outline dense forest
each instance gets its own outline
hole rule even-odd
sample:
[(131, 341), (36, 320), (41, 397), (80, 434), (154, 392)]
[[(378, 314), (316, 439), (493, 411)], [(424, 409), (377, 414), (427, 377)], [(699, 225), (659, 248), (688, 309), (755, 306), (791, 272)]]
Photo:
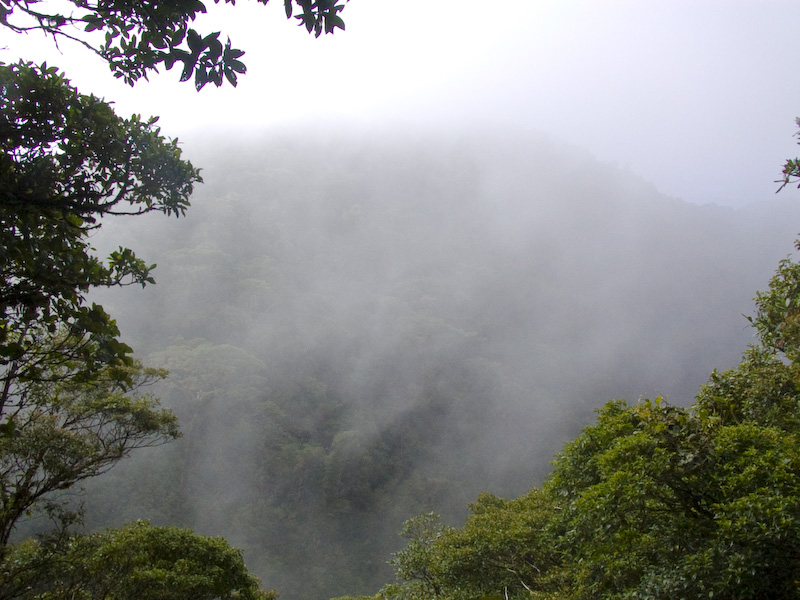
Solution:
[[(120, 117), (111, 103), (81, 92), (56, 67), (19, 60), (0, 70), (0, 600), (275, 600), (326, 599), (428, 600), (706, 598), (732, 600), (800, 597), (800, 263), (790, 254), (800, 210), (789, 197), (760, 201), (738, 210), (666, 197), (633, 173), (534, 132), (460, 129), (458, 133), (317, 127), (200, 136), (189, 150), (162, 134), (156, 118)], [(11, 0), (0, 4), (0, 28), (15, 35), (35, 33), (88, 50), (128, 85), (180, 64), (180, 82), (235, 86), (248, 69), (230, 40), (192, 28), (207, 6), (198, 0), (155, 3)], [(345, 0), (283, 0), (284, 15), (314, 37), (343, 30)], [(800, 158), (785, 163), (781, 187), (800, 181)]]
[(187, 219), (106, 224), (92, 242), (101, 251), (129, 243), (157, 267), (158, 285), (98, 294), (145, 365), (167, 368), (171, 376), (151, 389), (178, 417), (184, 437), (166, 446), (144, 451), (90, 484), (84, 498), (87, 527), (95, 529), (143, 519), (222, 536), (241, 549), (251, 571), (289, 600), (371, 592), (392, 577), (388, 558), (404, 544), (397, 534), (407, 518), (433, 510), (452, 526), (463, 522), (468, 505), (483, 491), (510, 498), (542, 483), (558, 450), (593, 419), (593, 411), (609, 399), (665, 396), (674, 405), (687, 406), (713, 369), (734, 366), (754, 335), (744, 316), (753, 313), (754, 290), (764, 289), (778, 261), (789, 252), (800, 210), (783, 197), (742, 209), (692, 205), (664, 196), (636, 175), (538, 135), (488, 133), (436, 138), (397, 134), (358, 139), (339, 133), (314, 138), (298, 132), (235, 141), (211, 140), (196, 150), (207, 183), (196, 190)]

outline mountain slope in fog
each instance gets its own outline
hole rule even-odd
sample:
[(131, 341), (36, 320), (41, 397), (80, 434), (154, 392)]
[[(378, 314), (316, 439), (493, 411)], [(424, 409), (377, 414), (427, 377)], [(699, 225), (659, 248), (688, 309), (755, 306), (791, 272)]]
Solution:
[(666, 197), (630, 173), (536, 136), (476, 135), (438, 140), (395, 135), (379, 141), (338, 136), (303, 141), (302, 135), (245, 141), (213, 140), (199, 158), (205, 180), (185, 221), (107, 224), (96, 246), (128, 244), (149, 262), (156, 262), (158, 286), (99, 296), (141, 358), (173, 373), (157, 392), (180, 415), (185, 438), (126, 465), (93, 484), (87, 499), (91, 527), (140, 518), (183, 525), (225, 537), (244, 549), (249, 566), (285, 598), (321, 598), (374, 589), (389, 576), (383, 561), (398, 544), (395, 534), (405, 518), (431, 509), (458, 520), (466, 504), (485, 488), (499, 495), (519, 495), (541, 479), (554, 452), (590, 419), (592, 409), (610, 398), (662, 394), (685, 405), (713, 368), (735, 365), (750, 336), (745, 318), (756, 290), (764, 288), (778, 260), (790, 251), (799, 215), (795, 207), (772, 202), (740, 211), (714, 206), (696, 206)]

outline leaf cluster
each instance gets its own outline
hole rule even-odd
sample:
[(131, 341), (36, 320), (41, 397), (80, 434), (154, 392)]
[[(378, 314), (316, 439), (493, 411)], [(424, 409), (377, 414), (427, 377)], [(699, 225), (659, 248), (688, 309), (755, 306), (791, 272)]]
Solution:
[(392, 561), (398, 578), (406, 583), (388, 585), (381, 591), (387, 598), (407, 598), (480, 599), (496, 597), (547, 597), (558, 592), (561, 585), (559, 579), (559, 554), (549, 530), (553, 517), (554, 506), (550, 496), (535, 488), (526, 494), (513, 500), (506, 500), (487, 493), (481, 494), (476, 502), (470, 506), (470, 513), (463, 528), (449, 527), (441, 524), (433, 513), (407, 521), (403, 534), (411, 540), (406, 548), (396, 554)]
[(169, 411), (160, 408), (153, 396), (130, 393), (163, 377), (165, 372), (134, 365), (124, 369), (126, 384), (121, 384), (122, 376), (110, 367), (97, 373), (89, 380), (67, 377), (59, 378), (55, 372), (27, 385), (7, 386), (14, 391), (4, 395), (0, 404), (0, 545), (6, 545), (17, 522), (56, 492), (73, 487), (76, 483), (104, 472), (136, 448), (157, 445), (175, 439), (179, 435), (176, 417)]
[(163, 138), (154, 120), (120, 119), (106, 102), (80, 94), (52, 67), (20, 63), (0, 66), (0, 382), (0, 546), (5, 547), (18, 520), (38, 507), (46, 506), (54, 492), (68, 489), (78, 482), (104, 472), (133, 449), (165, 442), (178, 436), (175, 416), (159, 408), (157, 400), (135, 391), (166, 373), (144, 368), (131, 357), (131, 349), (120, 340), (117, 325), (99, 305), (87, 303), (86, 295), (92, 288), (154, 283), (151, 266), (121, 246), (104, 261), (95, 256), (88, 237), (109, 217), (157, 212), (178, 216), (185, 213), (194, 184), (201, 181), (198, 170), (182, 158), (176, 141)]
[(224, 539), (198, 535), (189, 530), (172, 527), (155, 527), (144, 521), (137, 521), (120, 528), (89, 535), (61, 536), (37, 542), (31, 540), (15, 546), (0, 568), (0, 596), (18, 598), (22, 600), (44, 599), (51, 600), (72, 599), (89, 600), (181, 600), (188, 598), (199, 600), (275, 600), (275, 592), (262, 590), (257, 579), (248, 573), (240, 552), (230, 547)]
[(621, 400), (608, 403), (598, 413), (597, 421), (564, 447), (544, 485), (513, 501), (482, 494), (462, 528), (442, 527), (431, 514), (409, 521), (405, 531), (411, 542), (393, 560), (398, 581), (383, 588), (378, 597), (389, 599), (473, 599), (504, 598), (647, 599), (702, 598), (747, 599), (800, 598), (800, 394), (798, 390), (798, 335), (794, 318), (800, 298), (799, 265), (789, 259), (782, 262), (766, 293), (757, 295), (758, 314), (752, 321), (760, 335), (760, 343), (747, 350), (738, 368), (714, 373), (689, 408), (673, 407), (659, 398), (630, 405)]
[[(76, 42), (93, 52), (107, 62), (114, 76), (131, 85), (163, 67), (169, 70), (177, 63), (182, 63), (181, 82), (194, 78), (195, 88), (200, 91), (208, 82), (220, 87), (226, 79), (234, 88), (237, 84), (237, 74), (245, 74), (246, 66), (240, 59), (245, 52), (232, 47), (230, 39), (223, 45), (219, 32), (202, 34), (189, 26), (199, 15), (206, 12), (206, 5), (201, 0), (179, 0), (171, 2), (116, 0), (111, 1), (70, 0), (67, 11), (62, 5), (49, 10), (48, 3), (43, 0), (10, 0), (0, 4), (0, 25), (18, 33), (34, 30), (42, 31), (57, 43), (61, 40)], [(298, 11), (294, 16), (305, 29), (316, 36), (346, 28), (340, 14), (344, 7), (339, 0), (284, 0), (286, 15), (290, 19), (295, 12), (295, 4)], [(225, 4), (235, 4), (235, 0), (224, 0)], [(268, 0), (257, 0), (261, 4), (267, 4)]]
[[(800, 188), (800, 158), (793, 159), (786, 159), (782, 173), (782, 178), (775, 182), (781, 184), (777, 191), (780, 191), (788, 185), (797, 183)], [(800, 128), (800, 118), (796, 118), (796, 123)], [(800, 136), (800, 131), (794, 135)]]
[[(91, 339), (93, 357), (103, 364), (129, 364), (129, 348), (117, 340), (117, 326), (99, 306), (85, 306), (85, 293), (93, 287), (154, 283), (151, 272), (155, 265), (148, 265), (124, 247), (110, 254), (107, 264), (94, 255), (87, 239), (104, 217), (158, 212), (178, 216), (185, 213), (194, 184), (200, 181), (199, 171), (183, 159), (176, 140), (164, 139), (153, 119), (143, 121), (136, 116), (126, 120), (116, 116), (108, 103), (78, 93), (55, 68), (22, 63), (0, 66), (0, 276), (0, 367), (19, 376), (35, 379), (35, 371), (20, 372), (20, 365), (34, 366), (38, 361), (24, 357), (44, 330), (52, 334), (66, 324), (73, 339)], [(85, 351), (82, 356), (89, 366), (93, 358)]]

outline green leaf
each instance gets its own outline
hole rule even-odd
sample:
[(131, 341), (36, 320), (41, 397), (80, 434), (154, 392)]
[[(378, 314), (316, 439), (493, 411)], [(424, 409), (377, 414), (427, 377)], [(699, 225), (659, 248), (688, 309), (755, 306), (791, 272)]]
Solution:
[(345, 23), (341, 17), (335, 14), (330, 14), (325, 17), (325, 23), (326, 33), (332, 33), (336, 27), (343, 30), (345, 29)]
[(237, 60), (231, 60), (226, 66), (231, 70), (240, 73), (246, 73), (246, 68), (245, 64)]
[[(189, 58), (184, 60), (184, 67), (180, 79), (181, 82), (186, 81), (190, 79), (195, 69), (196, 59), (194, 61)], [(201, 72), (202, 71), (198, 70), (196, 77), (199, 77)]]
[(189, 47), (193, 54), (198, 54), (205, 48), (204, 41), (197, 32), (193, 29), (189, 29), (186, 38), (187, 43)]
[(235, 72), (230, 68), (226, 67), (224, 70), (225, 77), (232, 86), (237, 87), (237, 77)]
[(212, 60), (216, 61), (222, 54), (223, 47), (218, 38), (221, 33), (217, 32), (207, 35), (202, 42), (204, 47), (207, 48), (207, 56)]

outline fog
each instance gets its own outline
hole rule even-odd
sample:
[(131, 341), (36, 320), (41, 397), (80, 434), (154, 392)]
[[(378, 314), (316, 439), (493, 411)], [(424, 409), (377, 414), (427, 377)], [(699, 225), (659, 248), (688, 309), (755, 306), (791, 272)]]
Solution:
[(694, 0), (525, 1), (493, 6), (470, 0), (379, 2), (351, 0), (344, 13), (348, 31), (315, 40), (285, 23), (281, 3), (210, 9), (203, 30), (221, 29), (246, 51), (247, 73), (237, 89), (207, 89), (198, 95), (169, 71), (130, 90), (103, 73), (101, 64), (55, 53), (34, 36), (0, 54), (0, 61), (20, 55), (61, 65), (79, 88), (114, 100), (119, 113), (159, 114), (164, 134), (180, 137), (186, 155), (204, 172), (186, 218), (109, 219), (92, 240), (100, 255), (123, 244), (157, 267), (157, 285), (96, 293), (139, 358), (172, 374), (153, 391), (180, 416), (184, 438), (166, 447), (143, 451), (87, 487), (87, 528), (111, 526), (141, 518), (221, 536), (243, 549), (248, 567), (288, 600), (372, 593), (392, 575), (385, 562), (403, 543), (396, 535), (404, 519), (430, 510), (457, 524), (481, 490), (512, 497), (542, 482), (554, 454), (611, 398), (663, 397), (686, 406), (714, 368), (733, 368), (753, 336), (745, 316), (792, 245), (800, 220), (796, 189), (775, 194), (783, 160), (796, 154), (794, 134), (800, 83), (785, 72), (794, 51), (796, 3), (786, 1)]
[(121, 114), (160, 115), (165, 134), (182, 138), (189, 153), (197, 137), (212, 128), (222, 132), (291, 124), (371, 129), (460, 129), (476, 126), (541, 132), (587, 149), (600, 160), (617, 163), (652, 182), (662, 193), (698, 204), (715, 203), (739, 206), (771, 196), (783, 160), (793, 152), (800, 81), (789, 73), (795, 46), (796, 1), (776, 0), (518, 0), (495, 6), (476, 0), (406, 0), (402, 3), (351, 0), (343, 13), (348, 30), (316, 39), (286, 21), (281, 2), (213, 6), (198, 26), (203, 32), (220, 30), (244, 50), (248, 71), (237, 88), (205, 89), (198, 95), (190, 84), (179, 84), (177, 69), (157, 75), (131, 89), (111, 77), (104, 65), (84, 50), (62, 44), (62, 55), (40, 36), (15, 37), (8, 50), (0, 50), (0, 61), (20, 56), (60, 65), (81, 89), (113, 100)]
[(320, 598), (372, 592), (392, 575), (385, 563), (402, 542), (396, 535), (404, 519), (431, 510), (457, 524), (481, 490), (512, 497), (543, 481), (554, 453), (592, 419), (593, 411), (611, 398), (663, 397), (686, 406), (713, 369), (734, 367), (753, 335), (746, 320), (756, 290), (764, 289), (779, 260), (791, 251), (800, 209), (790, 196), (738, 208), (692, 204), (662, 194), (644, 178), (543, 134), (478, 130), (441, 135), (390, 130), (362, 133), (283, 128), (248, 137), (199, 139), (194, 149), (209, 183), (199, 188), (186, 219), (110, 220), (93, 240), (99, 252), (122, 243), (157, 266), (157, 286), (108, 292), (95, 296), (116, 318), (126, 339), (146, 363), (169, 368), (172, 376), (155, 390), (182, 420), (185, 437), (165, 448), (143, 452), (92, 485), (86, 497), (88, 527), (116, 525), (134, 518), (182, 525), (226, 538), (244, 550), (249, 567), (286, 598)]

